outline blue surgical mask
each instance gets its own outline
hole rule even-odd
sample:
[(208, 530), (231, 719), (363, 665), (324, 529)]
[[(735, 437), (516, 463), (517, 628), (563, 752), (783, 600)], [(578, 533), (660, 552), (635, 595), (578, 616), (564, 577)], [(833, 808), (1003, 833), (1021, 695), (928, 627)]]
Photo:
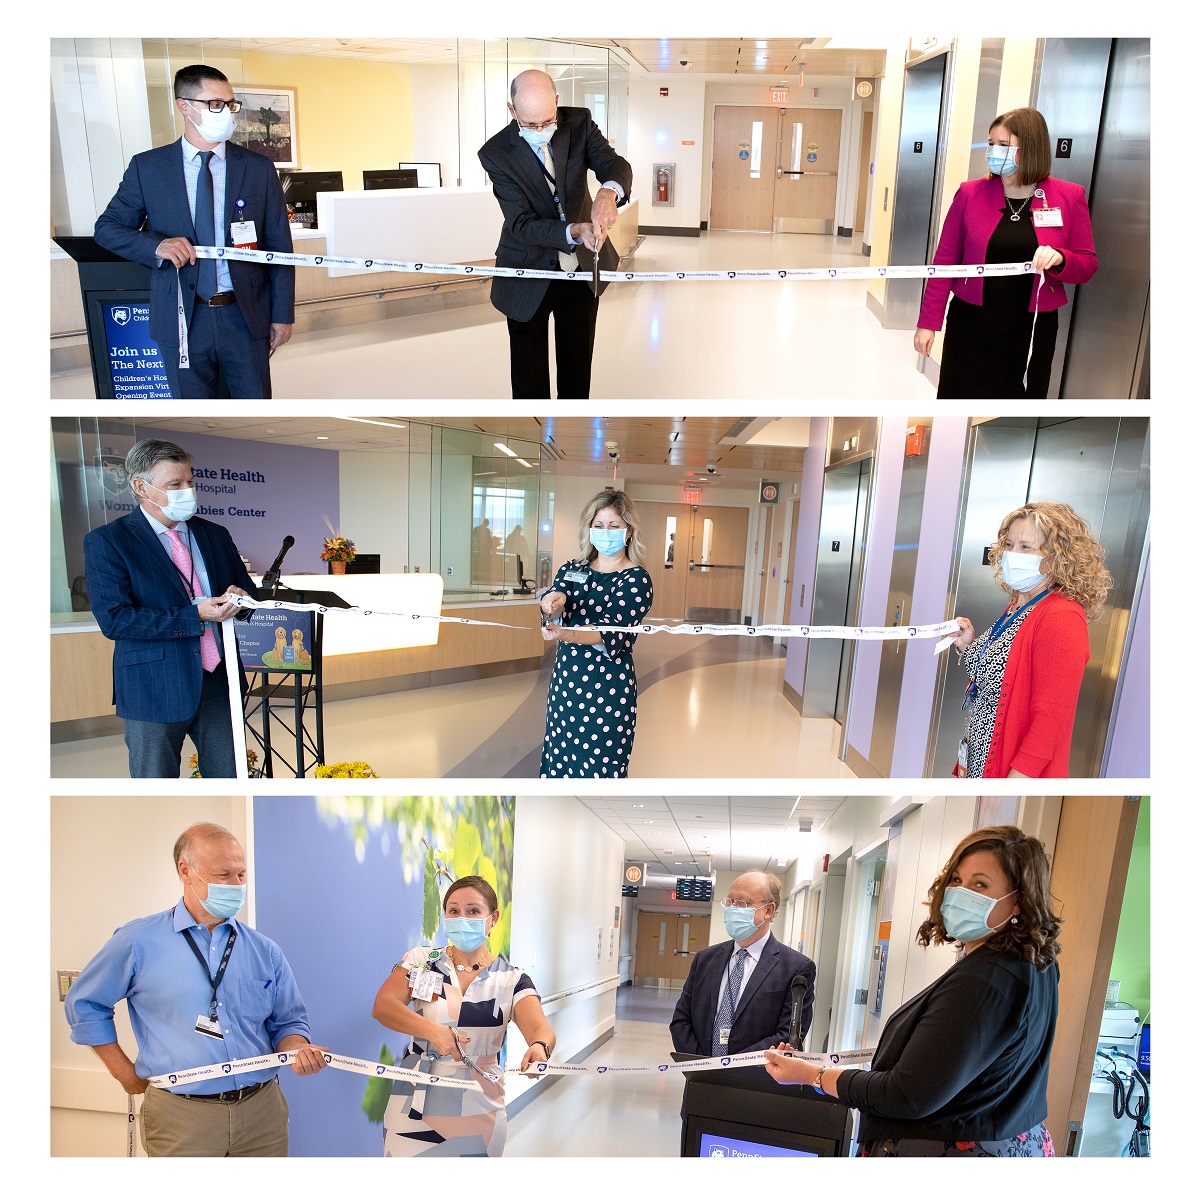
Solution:
[(615, 557), (621, 554), (626, 544), (627, 530), (621, 529), (606, 529), (592, 528), (589, 533), (591, 543), (601, 556)]
[(1002, 579), (1008, 587), (1019, 593), (1027, 593), (1039, 589), (1047, 577), (1041, 572), (1042, 557), (1036, 554), (1025, 554), (1006, 551), (1002, 553), (1001, 573)]
[(548, 144), (556, 132), (557, 124), (555, 123), (541, 130), (536, 130), (519, 126), (519, 134), (532, 148), (536, 150)]
[(1015, 173), (1017, 169), (1014, 147), (994, 145), (986, 148), (986, 159), (989, 170), (992, 174), (1007, 177)]
[(207, 899), (201, 899), (193, 888), (193, 893), (207, 912), (212, 916), (224, 919), (234, 916), (245, 904), (247, 895), (247, 885), (229, 885), (208, 883)]
[(1016, 889), (998, 898), (989, 897), (960, 886), (946, 888), (940, 907), (942, 924), (948, 936), (956, 942), (965, 943), (977, 941), (990, 936), (996, 931), (987, 924), (987, 918), (997, 903), (1015, 893)]
[(444, 922), (445, 933), (451, 945), (463, 951), (470, 952), (482, 945), (486, 937), (486, 918), (455, 918), (445, 917)]
[(730, 906), (723, 909), (723, 922), (727, 934), (736, 941), (742, 941), (752, 936), (760, 926), (755, 919), (757, 908), (741, 908), (734, 906)]

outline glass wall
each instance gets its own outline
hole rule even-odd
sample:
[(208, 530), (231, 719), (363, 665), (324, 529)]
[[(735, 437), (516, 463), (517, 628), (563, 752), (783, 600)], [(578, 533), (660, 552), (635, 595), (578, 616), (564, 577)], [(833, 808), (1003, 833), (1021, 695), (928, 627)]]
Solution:
[(244, 437), (244, 425), (207, 420), (201, 433), (155, 427), (153, 420), (61, 417), (51, 420), (52, 489), (51, 493), (52, 625), (92, 624), (84, 572), (83, 541), (89, 531), (132, 512), (137, 505), (124, 469), (125, 452), (141, 437), (154, 436), (176, 441), (191, 453), (201, 512), (228, 527), (253, 576), (264, 572), (286, 533), (297, 539), (283, 570), (302, 574), (326, 571), (317, 553), (328, 532), (344, 533), (381, 573), (434, 572), (442, 575), (446, 603), (524, 600), (550, 582), (554, 462), (539, 442), (484, 432), (408, 421), (389, 424), (394, 432), (364, 439), (362, 450), (316, 450), (307, 432), (267, 443)]

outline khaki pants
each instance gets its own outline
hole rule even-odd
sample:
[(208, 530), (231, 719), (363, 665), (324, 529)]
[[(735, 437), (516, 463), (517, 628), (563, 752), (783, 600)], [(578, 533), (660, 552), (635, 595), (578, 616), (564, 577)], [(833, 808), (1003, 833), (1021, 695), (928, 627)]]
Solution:
[(286, 1157), (288, 1153), (288, 1106), (277, 1080), (271, 1080), (265, 1087), (239, 1101), (227, 1102), (193, 1100), (153, 1086), (146, 1092), (141, 1112), (141, 1138), (143, 1147), (149, 1157)]

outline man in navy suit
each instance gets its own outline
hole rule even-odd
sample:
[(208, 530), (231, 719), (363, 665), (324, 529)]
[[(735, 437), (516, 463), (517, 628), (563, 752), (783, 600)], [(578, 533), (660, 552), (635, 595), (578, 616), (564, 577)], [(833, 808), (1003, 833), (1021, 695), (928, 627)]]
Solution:
[(91, 531), (84, 540), (85, 572), (91, 609), (104, 635), (115, 642), (113, 666), (115, 709), (124, 722), (132, 778), (178, 778), (185, 734), (196, 744), (200, 772), (206, 779), (236, 775), (227, 677), (218, 623), (240, 611), (223, 596), (257, 594), (230, 534), (222, 526), (195, 516), (196, 496), (188, 451), (170, 442), (144, 438), (131, 449), (124, 460), (130, 488), (141, 502), (138, 509)]
[(725, 928), (733, 940), (705, 948), (695, 955), (670, 1024), (674, 1049), (681, 1053), (712, 1056), (758, 1051), (788, 1041), (791, 1011), (790, 986), (797, 975), (806, 983), (801, 1018), (801, 1041), (812, 1021), (815, 963), (774, 938), (769, 925), (778, 911), (781, 897), (781, 881), (771, 873), (755, 871), (740, 875), (729, 888), (723, 908)]
[[(173, 398), (211, 398), (217, 396), (218, 374), (223, 374), (232, 398), (271, 398), (269, 354), (290, 339), (294, 317), (294, 267), (196, 258), (195, 245), (240, 246), (290, 254), (292, 246), (284, 194), (272, 161), (228, 141), (240, 106), (224, 73), (204, 65), (183, 67), (174, 77), (174, 100), (186, 128), (181, 140), (135, 155), (116, 193), (95, 224), (95, 240), (116, 254), (151, 267), (150, 329), (162, 354)], [(187, 366), (180, 366), (179, 295), (186, 329)]]
[[(580, 270), (590, 276), (594, 253), (599, 253), (601, 269), (615, 270), (620, 259), (606, 237), (632, 187), (632, 167), (609, 144), (586, 109), (559, 107), (554, 81), (544, 72), (529, 69), (512, 80), (508, 109), (514, 119), (477, 152), (505, 217), (496, 255), (496, 266), (540, 270)], [(554, 316), (558, 398), (588, 399), (598, 300), (586, 282), (496, 277), (491, 284), (491, 303), (508, 317), (513, 398), (549, 398), (549, 317)], [(602, 184), (593, 201), (586, 183), (589, 168)]]

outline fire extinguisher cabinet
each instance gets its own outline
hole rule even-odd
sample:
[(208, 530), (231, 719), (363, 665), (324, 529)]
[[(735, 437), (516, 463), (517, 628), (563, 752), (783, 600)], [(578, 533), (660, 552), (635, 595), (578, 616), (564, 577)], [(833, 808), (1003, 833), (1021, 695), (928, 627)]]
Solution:
[(652, 206), (673, 206), (675, 195), (675, 163), (654, 163), (652, 170)]

